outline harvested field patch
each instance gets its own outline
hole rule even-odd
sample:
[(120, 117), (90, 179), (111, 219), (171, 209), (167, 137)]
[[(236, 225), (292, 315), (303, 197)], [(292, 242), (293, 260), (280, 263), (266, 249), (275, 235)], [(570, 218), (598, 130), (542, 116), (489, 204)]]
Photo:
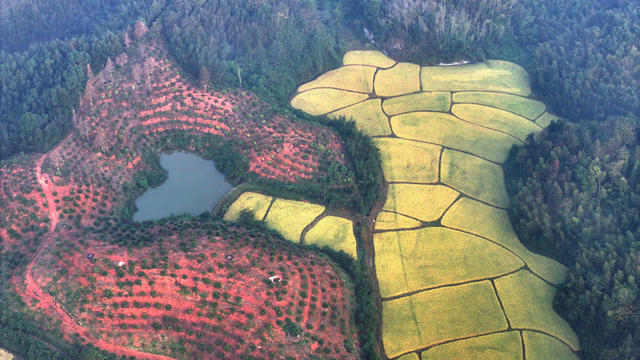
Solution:
[(484, 281), (476, 283), (440, 288), (409, 296), (383, 302), (382, 307), (383, 324), (382, 335), (383, 344), (386, 355), (390, 358), (435, 344), (443, 342), (507, 329), (507, 324), (490, 281)]
[(343, 60), (343, 65), (366, 65), (373, 66), (381, 68), (389, 68), (397, 63), (379, 51), (375, 50), (353, 50), (345, 53)]
[(370, 136), (389, 135), (391, 134), (388, 118), (382, 111), (381, 104), (382, 100), (378, 99), (371, 99), (328, 114), (329, 118), (337, 118), (343, 115), (348, 121), (353, 120), (359, 130)]
[(438, 176), (440, 157), (442, 148), (440, 146), (399, 139), (383, 138), (378, 138), (373, 140), (380, 152), (380, 155), (384, 177), (387, 182), (407, 182), (434, 183), (438, 181)]
[(527, 249), (521, 244), (514, 231), (506, 210), (499, 209), (465, 197), (457, 201), (442, 218), (442, 225), (476, 234), (491, 240), (507, 248), (522, 258), (533, 272), (554, 284), (562, 284), (566, 278), (567, 270), (564, 266), (552, 259), (532, 252)]
[(297, 91), (302, 92), (316, 88), (332, 88), (364, 93), (371, 93), (373, 90), (373, 79), (376, 68), (370, 66), (352, 65), (350, 66), (344, 66), (334, 70), (329, 71), (321, 75), (316, 79), (310, 82), (304, 84), (299, 87)]
[(374, 234), (374, 244), (376, 260), (376, 272), (382, 297), (396, 296), (409, 292), (470, 281), (496, 277), (514, 271), (523, 266), (523, 262), (503, 248), (481, 238), (458, 231), (437, 227), (429, 227), (421, 229)]
[(391, 183), (388, 187), (387, 199), (383, 208), (385, 210), (402, 214), (427, 222), (437, 220), (453, 202), (459, 196), (458, 192), (445, 186), (439, 185), (403, 184), (395, 184)]
[(240, 214), (244, 209), (253, 212), (255, 220), (262, 220), (264, 217), (273, 198), (262, 194), (251, 192), (244, 192), (230, 205), (224, 216), (224, 220), (233, 221), (238, 220)]
[(516, 64), (504, 61), (496, 60), (488, 60), (487, 62), (457, 66), (430, 66), (422, 67), (422, 85), (423, 91), (490, 91), (511, 93), (516, 95), (529, 96), (531, 92), (528, 75), (522, 67)]
[(531, 329), (540, 331), (558, 338), (569, 344), (574, 351), (578, 351), (580, 346), (576, 335), (566, 322), (557, 314), (553, 311), (552, 302), (556, 289), (526, 270), (522, 270), (516, 273), (495, 280), (495, 286), (511, 325), (515, 329)]
[(446, 184), (469, 196), (496, 206), (506, 208), (509, 204), (509, 200), (504, 183), (504, 178), (502, 169), (500, 166), (482, 159), (457, 151), (445, 149), (442, 156), (441, 172), (441, 181)]
[(343, 251), (355, 259), (357, 259), (357, 248), (356, 241), (353, 230), (353, 222), (344, 218), (333, 216), (327, 216), (323, 218), (306, 233), (304, 239), (305, 243), (310, 245), (327, 246), (336, 251)]
[(385, 230), (402, 229), (406, 229), (413, 228), (421, 226), (421, 222), (403, 215), (391, 212), (384, 211), (380, 211), (377, 216), (375, 223), (375, 230)]
[(368, 98), (367, 94), (351, 92), (347, 91), (334, 89), (321, 88), (319, 89), (314, 89), (297, 94), (291, 101), (291, 106), (297, 109), (304, 109), (304, 111), (314, 116), (327, 114), (328, 113), (362, 101)]
[(551, 123), (551, 122), (559, 120), (560, 119), (556, 116), (548, 112), (546, 112), (540, 116), (536, 121), (537, 124), (544, 128), (548, 127)]
[(384, 70), (379, 70), (375, 77), (374, 89), (377, 96), (386, 97), (402, 95), (420, 91), (420, 68), (418, 65), (407, 63), (398, 63), (392, 68)]
[(524, 141), (529, 134), (540, 130), (540, 127), (523, 117), (506, 111), (482, 105), (472, 104), (454, 104), (451, 110), (454, 115), (466, 121), (482, 126), (497, 130), (511, 135), (523, 141)]
[(10, 360), (14, 359), (14, 355), (7, 351), (1, 348), (0, 349), (0, 360)]
[(453, 94), (453, 103), (465, 103), (485, 105), (502, 109), (527, 118), (533, 121), (545, 111), (546, 107), (542, 102), (525, 97), (509, 94), (493, 92), (486, 92), (473, 91), (469, 92), (457, 92)]
[(448, 114), (441, 113), (415, 112), (395, 116), (391, 118), (391, 125), (395, 134), (401, 138), (428, 142), (471, 153), (489, 160), (501, 163), (505, 161), (512, 145), (522, 143), (516, 139), (507, 135), (462, 121)]
[(301, 234), (304, 228), (308, 225), (324, 211), (324, 206), (306, 202), (277, 198), (269, 211), (265, 220), (267, 226), (272, 229), (278, 231), (285, 239), (299, 244)]
[(447, 92), (422, 92), (418, 93), (395, 97), (387, 99), (383, 102), (383, 108), (386, 114), (391, 116), (403, 113), (418, 111), (425, 111), (448, 112), (451, 106), (451, 93)]
[(577, 355), (567, 345), (552, 337), (544, 334), (530, 331), (523, 331), (523, 336), (526, 359), (529, 360), (545, 360), (549, 359), (560, 360), (575, 360), (579, 359)]
[[(501, 333), (491, 334), (473, 338), (460, 340), (434, 347), (422, 353), (422, 360), (462, 359), (479, 359), (502, 360), (523, 360), (522, 341), (519, 331), (509, 331)], [(553, 356), (546, 359), (556, 359)]]

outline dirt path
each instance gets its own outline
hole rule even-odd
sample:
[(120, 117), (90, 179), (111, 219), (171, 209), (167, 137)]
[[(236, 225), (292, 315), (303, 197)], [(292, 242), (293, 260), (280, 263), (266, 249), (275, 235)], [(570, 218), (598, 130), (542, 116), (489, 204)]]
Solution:
[(105, 342), (92, 336), (86, 328), (75, 322), (67, 312), (67, 311), (37, 284), (33, 277), (33, 266), (40, 260), (45, 248), (49, 247), (54, 239), (54, 232), (59, 220), (59, 214), (55, 206), (55, 200), (53, 193), (51, 180), (47, 175), (42, 172), (42, 164), (47, 155), (45, 154), (36, 162), (36, 176), (45, 196), (47, 203), (50, 222), (50, 229), (44, 240), (37, 250), (36, 254), (27, 267), (25, 274), (25, 289), (22, 295), (25, 300), (29, 300), (35, 307), (35, 301), (39, 302), (38, 306), (45, 311), (56, 313), (52, 317), (62, 320), (62, 326), (67, 334), (79, 334), (81, 338), (99, 348), (119, 355), (123, 355), (128, 357), (133, 356), (139, 359), (172, 360), (170, 357), (141, 352)]

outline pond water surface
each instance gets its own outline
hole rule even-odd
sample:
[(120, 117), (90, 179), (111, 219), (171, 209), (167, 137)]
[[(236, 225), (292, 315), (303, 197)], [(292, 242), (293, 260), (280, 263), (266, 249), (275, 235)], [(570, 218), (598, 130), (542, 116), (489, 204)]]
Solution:
[(214, 161), (204, 159), (191, 153), (183, 152), (175, 152), (160, 155), (160, 163), (163, 168), (168, 171), (168, 179), (158, 187), (149, 189), (135, 201), (138, 210), (133, 217), (133, 221), (157, 220), (168, 216), (185, 214), (198, 215), (204, 212), (211, 211), (217, 203), (232, 187), (224, 178), (223, 174), (216, 169)]

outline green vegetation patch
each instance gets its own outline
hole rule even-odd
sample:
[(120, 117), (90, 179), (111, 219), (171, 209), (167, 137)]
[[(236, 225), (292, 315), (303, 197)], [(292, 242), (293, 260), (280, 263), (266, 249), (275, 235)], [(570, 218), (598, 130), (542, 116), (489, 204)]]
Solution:
[(540, 116), (536, 121), (537, 124), (544, 128), (548, 127), (551, 123), (551, 122), (559, 120), (559, 117), (556, 116), (548, 112), (546, 112)]
[(370, 136), (387, 135), (391, 134), (388, 118), (383, 112), (381, 106), (382, 99), (370, 99), (331, 113), (328, 116), (332, 118), (336, 118), (343, 116), (348, 120), (353, 120), (359, 130)]
[(570, 345), (573, 350), (578, 351), (580, 347), (577, 336), (566, 322), (553, 310), (552, 303), (556, 290), (527, 270), (522, 270), (494, 281), (495, 286), (511, 325), (514, 329), (533, 329), (556, 337)]
[(384, 205), (383, 210), (395, 212), (419, 219), (426, 222), (437, 220), (459, 195), (457, 191), (445, 186), (439, 185), (403, 184), (395, 184), (391, 183), (388, 187), (387, 199)]
[(353, 230), (353, 222), (344, 218), (333, 216), (327, 216), (323, 218), (306, 233), (304, 239), (306, 244), (312, 245), (314, 244), (322, 247), (327, 246), (336, 251), (343, 251), (355, 259), (357, 258), (357, 248), (356, 241)]
[(379, 51), (373, 50), (352, 50), (354, 51), (349, 51), (344, 55), (343, 60), (343, 65), (366, 65), (373, 66), (381, 68), (387, 68), (391, 67), (397, 63)]
[(497, 130), (511, 135), (523, 141), (524, 141), (529, 134), (541, 130), (541, 127), (521, 116), (502, 110), (482, 105), (470, 104), (454, 104), (451, 110), (454, 115), (466, 121), (482, 126)]
[(422, 86), (424, 91), (490, 91), (510, 93), (525, 96), (529, 96), (531, 92), (528, 75), (524, 69), (518, 65), (506, 61), (494, 60), (490, 60), (485, 62), (459, 66), (434, 66), (422, 67)]
[(324, 206), (301, 201), (297, 201), (277, 198), (268, 213), (265, 220), (268, 227), (279, 232), (285, 239), (294, 242), (300, 242), (300, 237), (303, 229), (321, 214), (324, 210)]
[(438, 176), (440, 156), (442, 149), (440, 146), (412, 141), (392, 138), (379, 138), (373, 140), (380, 151), (380, 155), (384, 177), (389, 182), (407, 182), (434, 183), (438, 181)]
[[(422, 352), (422, 360), (462, 359), (480, 359), (503, 360), (523, 360), (522, 339), (518, 331), (509, 331), (500, 333), (486, 335), (457, 341), (437, 346)], [(556, 359), (552, 356), (546, 359)]]
[(327, 72), (321, 75), (316, 79), (310, 82), (304, 84), (299, 87), (297, 91), (302, 92), (316, 88), (333, 88), (365, 93), (371, 93), (373, 89), (373, 79), (376, 68), (369, 66), (351, 65), (353, 66), (344, 66)]
[(362, 101), (368, 98), (367, 94), (351, 92), (342, 90), (322, 88), (314, 89), (297, 94), (291, 101), (291, 106), (295, 108), (306, 112), (314, 116), (323, 115), (328, 113)]
[(379, 70), (376, 75), (374, 87), (376, 95), (386, 97), (402, 95), (420, 91), (420, 68), (417, 64), (403, 63), (398, 63), (392, 68), (385, 70)]
[(224, 216), (224, 220), (231, 221), (237, 221), (241, 212), (245, 210), (251, 211), (254, 215), (254, 218), (259, 221), (263, 219), (273, 198), (262, 194), (251, 192), (244, 192), (230, 205)]
[(375, 230), (383, 230), (406, 229), (415, 228), (421, 226), (422, 223), (419, 221), (403, 215), (391, 212), (384, 211), (380, 211), (377, 216), (375, 223)]
[(510, 149), (514, 144), (522, 144), (518, 140), (510, 136), (472, 124), (467, 123), (448, 114), (428, 112), (415, 112), (395, 116), (391, 118), (391, 125), (394, 132), (398, 137), (408, 139), (428, 142), (468, 152), (495, 162), (502, 162), (506, 160)]
[(523, 331), (523, 337), (526, 359), (529, 360), (545, 360), (549, 359), (560, 360), (575, 360), (579, 359), (577, 355), (568, 346), (557, 339), (547, 335), (530, 331)]
[(527, 118), (530, 120), (535, 120), (544, 112), (546, 108), (545, 104), (539, 101), (524, 97), (510, 94), (491, 92), (484, 92), (473, 91), (469, 92), (458, 92), (453, 94), (453, 103), (467, 103), (485, 105), (505, 110), (510, 112)]
[(442, 183), (446, 184), (469, 196), (496, 206), (505, 208), (509, 205), (509, 201), (504, 182), (503, 172), (500, 166), (477, 157), (453, 150), (445, 149), (442, 154), (441, 167), (441, 179)]
[(383, 109), (387, 115), (396, 115), (402, 113), (417, 111), (429, 111), (448, 112), (451, 106), (451, 93), (447, 92), (422, 92), (418, 93), (395, 97), (387, 99), (383, 102)]
[(441, 221), (442, 225), (472, 233), (489, 239), (507, 248), (523, 259), (532, 271), (551, 283), (560, 284), (565, 281), (567, 272), (566, 268), (556, 261), (547, 257), (533, 253), (522, 245), (515, 233), (506, 210), (499, 209), (466, 197), (459, 200), (446, 212)]
[(382, 302), (382, 340), (386, 356), (391, 358), (438, 343), (507, 329), (507, 323), (490, 281), (484, 281), (462, 285), (435, 289), (409, 296)]
[(517, 257), (503, 248), (487, 240), (459, 231), (438, 227), (430, 227), (421, 229), (379, 233), (374, 235), (374, 242), (377, 274), (381, 296), (388, 297), (400, 295), (408, 292), (469, 281), (493, 278), (516, 270), (524, 265)]

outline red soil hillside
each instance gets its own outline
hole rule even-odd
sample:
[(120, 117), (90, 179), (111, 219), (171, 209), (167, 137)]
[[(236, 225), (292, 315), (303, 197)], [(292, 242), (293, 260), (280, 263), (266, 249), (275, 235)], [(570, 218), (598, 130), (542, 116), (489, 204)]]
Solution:
[[(257, 231), (247, 231), (214, 223), (186, 223), (178, 221), (144, 230), (156, 236), (156, 246), (128, 251), (117, 246), (86, 239), (84, 245), (66, 240), (48, 248), (33, 271), (36, 283), (49, 292), (69, 316), (66, 320), (82, 326), (89, 337), (99, 340), (101, 346), (117, 353), (120, 347), (170, 356), (176, 358), (211, 359), (250, 358), (309, 358), (313, 353), (328, 359), (356, 358), (353, 345), (357, 338), (349, 315), (352, 310), (350, 291), (344, 288), (344, 277), (324, 256), (308, 253)], [(58, 236), (62, 239), (68, 236), (63, 230)], [(95, 257), (90, 260), (85, 256), (90, 253)]]
[[(141, 358), (208, 358), (235, 358), (242, 354), (249, 358), (283, 358), (285, 353), (301, 359), (317, 353), (322, 358), (352, 358), (357, 351), (350, 317), (351, 301), (341, 275), (326, 260), (306, 253), (295, 255), (277, 246), (269, 252), (251, 247), (254, 240), (264, 245), (264, 238), (237, 230), (229, 233), (195, 234), (187, 240), (197, 243), (189, 252), (167, 245), (162, 249), (154, 245), (161, 233), (166, 244), (185, 234), (183, 230), (170, 232), (130, 222), (127, 201), (134, 195), (131, 190), (147, 187), (136, 175), (151, 168), (143, 159), (145, 152), (157, 153), (172, 147), (171, 140), (180, 137), (182, 149), (203, 153), (224, 141), (232, 151), (244, 157), (251, 176), (291, 183), (299, 182), (329, 184), (334, 188), (350, 188), (351, 171), (340, 138), (327, 126), (298, 120), (276, 111), (253, 95), (242, 91), (215, 92), (187, 83), (160, 44), (143, 44), (128, 49), (99, 73), (91, 76), (80, 106), (74, 113), (75, 130), (48, 154), (19, 157), (0, 163), (0, 252), (11, 252), (12, 286), (32, 310), (43, 313), (43, 326), (54, 329), (59, 326), (69, 340), (75, 337), (116, 354)], [(135, 273), (120, 277), (113, 264), (122, 261), (133, 264)], [(287, 284), (273, 285), (263, 281), (277, 272)], [(298, 329), (288, 319), (302, 328), (301, 338), (286, 336), (284, 329)], [(220, 256), (232, 251), (237, 255), (231, 264)], [(97, 260), (90, 263), (85, 256), (91, 251)], [(113, 244), (136, 246), (134, 251)], [(143, 266), (143, 260), (161, 259)], [(324, 172), (332, 164), (332, 173)]]

